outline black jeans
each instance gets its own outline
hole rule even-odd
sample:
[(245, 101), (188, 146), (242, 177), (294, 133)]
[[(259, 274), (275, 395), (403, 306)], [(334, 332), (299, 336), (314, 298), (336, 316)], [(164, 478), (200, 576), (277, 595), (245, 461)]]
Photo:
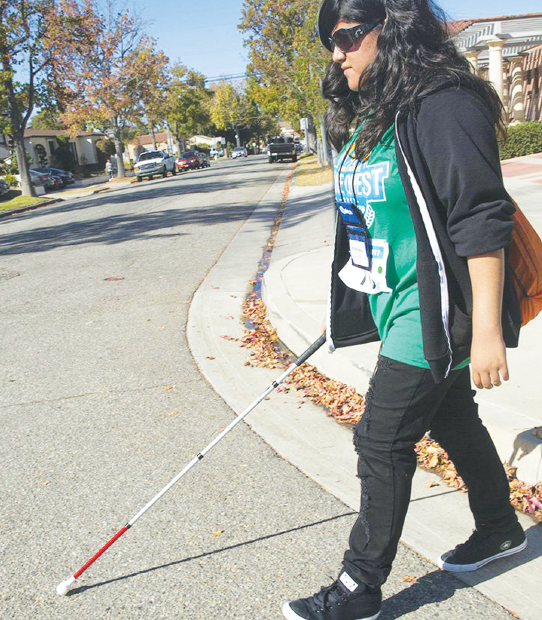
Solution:
[(468, 488), (470, 508), (474, 516), (476, 529), (483, 532), (507, 532), (515, 526), (517, 518), (509, 499), (509, 487), (504, 470), (491, 438), (479, 418), (471, 387), (469, 367), (451, 373), (441, 384), (434, 384), (430, 371), (380, 357), (367, 394), (365, 414), (354, 430), (354, 441), (358, 455), (358, 474), (361, 480), (361, 510), (350, 535), (350, 547), (344, 555), (344, 567), (357, 581), (376, 587), (384, 583), (390, 573), (409, 504), (412, 478), (416, 467), (415, 445), (429, 429), (432, 436), (449, 455)]

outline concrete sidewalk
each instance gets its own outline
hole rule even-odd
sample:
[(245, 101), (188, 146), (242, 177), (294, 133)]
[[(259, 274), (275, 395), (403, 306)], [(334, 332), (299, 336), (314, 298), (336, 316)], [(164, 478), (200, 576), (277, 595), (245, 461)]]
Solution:
[[(271, 322), (276, 327), (280, 340), (298, 355), (318, 337), (326, 306), (332, 250), (334, 221), (333, 199), (329, 186), (297, 187), (294, 182), (276, 241), (270, 267), (264, 276), (263, 295)], [(534, 484), (542, 479), (542, 442), (539, 435), (542, 419), (539, 391), (539, 353), (542, 348), (542, 318), (523, 329), (520, 348), (509, 351), (510, 381), (498, 390), (480, 392), (477, 398), (482, 419), (492, 434), (502, 459), (518, 468), (518, 478)], [(465, 495), (437, 486), (435, 491), (424, 486), (428, 474), (419, 471), (415, 479), (412, 501), (402, 541), (427, 558), (434, 559), (436, 549), (451, 548), (469, 536), (472, 520)], [(540, 591), (542, 580), (542, 525), (536, 525), (529, 517), (520, 515), (521, 523), (528, 533), (529, 549), (518, 557), (459, 577), (508, 609), (514, 610), (524, 620), (540, 620)], [(331, 355), (323, 348), (311, 358), (311, 363), (328, 376), (353, 386), (361, 393), (365, 392), (377, 358), (379, 343), (338, 350)], [(540, 204), (542, 176), (542, 155), (508, 162), (503, 166), (507, 188), (542, 236), (542, 211)], [(343, 499), (345, 494), (337, 489), (338, 483), (332, 482), (326, 489)], [(354, 506), (358, 496), (346, 493), (346, 504)], [(344, 451), (351, 450), (345, 440)]]

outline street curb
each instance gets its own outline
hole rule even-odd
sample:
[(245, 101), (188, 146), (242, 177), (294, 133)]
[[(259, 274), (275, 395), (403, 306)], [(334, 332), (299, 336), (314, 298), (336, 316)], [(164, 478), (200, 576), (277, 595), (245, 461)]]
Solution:
[(14, 215), (18, 214), (32, 211), (36, 210), (40, 208), (49, 206), (53, 204), (63, 202), (61, 199), (50, 199), (52, 200), (35, 205), (12, 210), (4, 211), (0, 212), (0, 219)]

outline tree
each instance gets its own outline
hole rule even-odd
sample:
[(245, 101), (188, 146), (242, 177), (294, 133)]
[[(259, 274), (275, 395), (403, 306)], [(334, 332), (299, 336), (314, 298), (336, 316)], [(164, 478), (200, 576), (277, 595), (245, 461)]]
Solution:
[[(167, 116), (167, 90), (170, 79), (168, 68), (168, 58), (162, 53), (156, 51), (152, 45), (144, 45), (130, 58), (133, 73), (140, 76), (138, 89), (139, 93), (140, 114), (148, 128), (153, 140), (153, 150), (157, 149), (155, 134), (155, 129), (165, 123)], [(152, 72), (148, 71), (148, 66), (152, 66)]]
[[(54, 18), (50, 20), (46, 45), (55, 60), (55, 78), (58, 85), (58, 97), (64, 111), (61, 117), (72, 133), (106, 124), (110, 135), (114, 142), (119, 176), (124, 177), (122, 129), (142, 116), (143, 110), (142, 102), (148, 97), (149, 84), (153, 84), (157, 73), (161, 72), (168, 59), (156, 49), (154, 40), (144, 34), (142, 21), (126, 8), (118, 9), (116, 0), (106, 0), (105, 11), (101, 10), (98, 0), (58, 0), (55, 9)], [(68, 38), (65, 33), (69, 26), (71, 34)]]
[(57, 138), (57, 146), (54, 155), (55, 162), (58, 162), (59, 167), (64, 170), (75, 172), (76, 160), (72, 150), (70, 147), (69, 137), (60, 135)]
[(255, 99), (248, 93), (224, 81), (217, 86), (211, 105), (211, 118), (217, 129), (232, 132), (238, 147), (241, 143), (241, 136), (243, 136), (245, 144), (254, 139), (264, 138), (277, 130), (276, 115), (263, 113)]
[(242, 122), (243, 110), (241, 96), (232, 85), (222, 81), (216, 88), (211, 104), (211, 120), (218, 129), (226, 130), (233, 129), (235, 133), (235, 137), (237, 142), (237, 146), (240, 146), (239, 127)]
[(177, 63), (171, 68), (171, 80), (166, 91), (166, 116), (168, 124), (178, 142), (183, 141), (188, 137), (198, 133), (204, 133), (211, 123), (210, 110), (209, 104), (213, 93), (205, 87), (205, 75), (189, 69), (181, 63)]
[[(0, 101), (4, 102), (2, 106), (7, 113), (3, 119), (4, 131), (9, 134), (18, 164), (23, 195), (31, 196), (36, 195), (30, 179), (28, 162), (24, 142), (24, 133), (36, 105), (48, 90), (46, 71), (50, 66), (50, 59), (43, 45), (46, 27), (46, 19), (54, 0), (0, 0)], [(25, 76), (25, 82), (17, 81), (16, 74)]]
[(61, 113), (57, 106), (52, 105), (44, 108), (34, 116), (32, 118), (30, 122), (30, 126), (32, 129), (47, 130), (63, 130), (66, 128), (61, 119)]
[(250, 63), (248, 68), (247, 95), (256, 102), (262, 111), (282, 117), (297, 125), (301, 117), (312, 117), (319, 123), (328, 105), (321, 97), (321, 84), (329, 59), (317, 36), (317, 16), (321, 0), (245, 0), (240, 30), (248, 35), (245, 45), (249, 50)]

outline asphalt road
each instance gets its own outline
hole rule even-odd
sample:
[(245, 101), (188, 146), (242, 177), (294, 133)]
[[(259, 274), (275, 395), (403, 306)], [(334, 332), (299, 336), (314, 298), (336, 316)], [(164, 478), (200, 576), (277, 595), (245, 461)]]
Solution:
[[(214, 165), (210, 169), (143, 183), (135, 187), (0, 220), (0, 282), (2, 293), (0, 324), (0, 558), (0, 618), (7, 620), (67, 620), (125, 618), (136, 620), (281, 618), (280, 607), (290, 596), (308, 595), (335, 577), (354, 514), (279, 457), (243, 424), (235, 430), (145, 517), (86, 572), (69, 596), (57, 597), (55, 586), (75, 571), (232, 419), (232, 412), (199, 374), (186, 343), (185, 328), (190, 300), (200, 283), (286, 164), (270, 165), (261, 157)], [(460, 618), (498, 620), (510, 617), (505, 611), (403, 548), (385, 591), (390, 598), (380, 619)], [(415, 585), (400, 580), (409, 575), (419, 576)], [(262, 205), (262, 214), (277, 205)]]

